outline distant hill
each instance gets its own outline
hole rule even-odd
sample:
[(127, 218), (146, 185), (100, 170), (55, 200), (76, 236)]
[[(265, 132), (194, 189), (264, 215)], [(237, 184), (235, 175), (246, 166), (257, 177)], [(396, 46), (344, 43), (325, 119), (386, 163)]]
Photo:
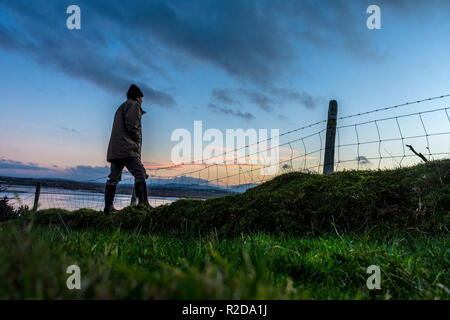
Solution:
[[(211, 184), (205, 180), (188, 177), (183, 177), (175, 179), (154, 179), (150, 178), (147, 182), (149, 195), (165, 197), (200, 198), (204, 199), (222, 196), (238, 192), (242, 192), (255, 185), (244, 185), (233, 187), (229, 189)], [(0, 185), (11, 185), (34, 186), (40, 181), (42, 187), (57, 188), (73, 190), (81, 190), (102, 193), (104, 190), (104, 182), (86, 182), (61, 179), (24, 178), (18, 177), (10, 177), (0, 176)], [(131, 194), (133, 189), (133, 184), (119, 183), (117, 193), (126, 194)]]

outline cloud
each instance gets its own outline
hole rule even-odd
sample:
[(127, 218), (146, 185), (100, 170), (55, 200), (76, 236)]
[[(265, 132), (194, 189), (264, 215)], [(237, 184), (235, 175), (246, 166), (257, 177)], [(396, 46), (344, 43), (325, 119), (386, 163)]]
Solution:
[(4, 159), (0, 159), (0, 170), (3, 169), (17, 169), (21, 170), (40, 171), (47, 171), (51, 170), (49, 168), (41, 167), (37, 164), (32, 162), (24, 163), (19, 161)]
[(228, 104), (233, 104), (237, 102), (233, 96), (234, 95), (232, 90), (227, 88), (224, 89), (213, 89), (212, 94), (211, 93), (212, 97), (213, 98), (221, 102)]
[(248, 112), (242, 112), (239, 110), (234, 110), (230, 108), (226, 107), (220, 107), (213, 103), (211, 103), (207, 106), (215, 112), (233, 116), (244, 119), (245, 120), (250, 120), (254, 119), (254, 115)]
[(354, 159), (359, 162), (361, 164), (369, 164), (372, 162), (366, 158), (368, 157), (363, 156), (359, 156)]
[[(108, 166), (98, 166), (80, 165), (72, 167), (61, 168), (55, 165), (48, 167), (42, 167), (35, 163), (26, 163), (18, 161), (5, 159), (0, 159), (0, 175), (13, 176), (20, 177), (53, 178), (74, 180), (81, 181), (88, 181), (93, 180), (101, 182), (106, 180), (110, 170)], [(123, 180), (131, 176), (128, 171), (124, 170)]]
[(215, 101), (216, 102), (230, 105), (235, 103), (241, 107), (245, 104), (241, 101), (245, 100), (256, 106), (260, 109), (266, 112), (271, 112), (275, 110), (275, 108), (282, 106), (287, 103), (300, 105), (309, 109), (313, 109), (317, 107), (319, 103), (321, 103), (323, 99), (310, 94), (305, 91), (301, 92), (292, 89), (272, 87), (272, 88), (267, 89), (265, 93), (257, 89), (251, 89), (241, 88), (236, 90), (228, 88), (224, 88), (220, 89), (218, 88), (213, 89), (211, 95), (212, 105), (217, 108)]
[(109, 175), (109, 167), (107, 166), (97, 166), (79, 165), (75, 167), (68, 168), (64, 170), (67, 175), (78, 176), (88, 177), (91, 179), (96, 179), (96, 178)]
[(109, 48), (107, 42), (108, 36), (104, 27), (97, 26), (95, 22), (90, 25), (89, 19), (84, 19), (86, 28), (90, 29), (88, 33), (83, 30), (72, 32), (66, 29), (64, 24), (55, 24), (55, 16), (64, 16), (65, 10), (63, 4), (36, 1), (32, 3), (22, 3), (18, 1), (3, 3), (9, 14), (13, 15), (19, 27), (10, 26), (0, 23), (0, 48), (8, 50), (21, 51), (27, 54), (39, 63), (51, 66), (71, 77), (88, 81), (106, 90), (115, 94), (126, 92), (130, 83), (135, 82), (141, 86), (148, 101), (162, 107), (172, 107), (176, 105), (176, 101), (170, 93), (155, 89), (139, 80), (143, 78), (145, 71), (140, 62), (134, 63), (131, 58), (127, 61), (119, 59), (118, 54)]
[(309, 109), (315, 109), (318, 105), (323, 99), (319, 97), (316, 97), (304, 91), (303, 92), (299, 92), (295, 90), (282, 88), (283, 89), (277, 88), (272, 88), (271, 91), (280, 101), (285, 102), (293, 102), (303, 106)]
[(140, 86), (144, 94), (146, 100), (148, 100), (161, 106), (168, 107), (173, 107), (177, 105), (177, 103), (174, 98), (173, 96), (168, 93), (162, 91), (156, 90), (150, 87), (145, 84), (142, 83), (138, 86)]
[(106, 11), (104, 2), (93, 2), (92, 6), (97, 10), (102, 10), (106, 13), (103, 17), (111, 21), (129, 21), (128, 28), (133, 34), (144, 33), (152, 36), (156, 41), (186, 57), (202, 62), (208, 63), (235, 77), (241, 78), (254, 82), (263, 83), (280, 74), (281, 67), (294, 59), (292, 44), (285, 35), (286, 31), (279, 19), (268, 8), (268, 1), (230, 1), (177, 1), (138, 1), (123, 3), (120, 7), (107, 5)]
[(72, 133), (79, 133), (79, 131), (73, 128), (66, 127), (62, 126), (59, 126), (59, 130), (60, 129), (67, 132)]
[[(0, 48), (26, 54), (39, 63), (48, 65), (71, 77), (84, 80), (115, 94), (125, 92), (130, 82), (136, 82), (141, 86), (148, 101), (162, 107), (173, 107), (178, 104), (173, 94), (158, 87), (160, 81), (182, 76), (181, 64), (184, 69), (196, 64), (211, 66), (238, 81), (238, 87), (244, 87), (243, 95), (262, 110), (269, 112), (282, 101), (293, 101), (311, 109), (317, 105), (317, 98), (304, 91), (295, 92), (289, 89), (274, 89), (280, 78), (293, 70), (299, 74), (308, 66), (308, 52), (343, 52), (364, 61), (379, 62), (387, 58), (389, 53), (376, 47), (376, 42), (369, 37), (365, 28), (366, 10), (371, 1), (323, 0), (282, 1), (262, 0), (238, 0), (216, 1), (201, 0), (181, 1), (141, 0), (120, 1), (78, 0), (82, 16), (82, 30), (68, 31), (65, 24), (67, 2), (40, 0), (30, 1), (3, 1), (0, 10), (11, 18), (0, 23)], [(387, 10), (396, 20), (416, 21), (410, 17), (421, 17), (422, 12), (429, 13), (429, 7), (448, 8), (450, 2), (441, 0), (432, 1), (433, 5), (402, 0), (392, 1), (378, 1), (383, 10)], [(214, 99), (228, 105), (237, 103), (236, 97), (226, 89), (218, 89), (212, 92)]]
[[(237, 0), (217, 1), (200, 0), (184, 1), (133, 0), (125, 2), (86, 0), (78, 0), (82, 16), (82, 30), (68, 31), (65, 25), (67, 3), (39, 0), (33, 2), (25, 1), (6, 1), (0, 7), (15, 21), (13, 25), (0, 24), (0, 46), (4, 49), (24, 52), (31, 55), (36, 61), (52, 66), (70, 76), (88, 81), (111, 92), (123, 92), (128, 83), (141, 81), (151, 102), (164, 107), (176, 106), (176, 100), (170, 93), (143, 83), (145, 79), (167, 77), (180, 65), (174, 61), (196, 61), (211, 65), (233, 77), (261, 88), (272, 86), (282, 74), (298, 62), (301, 68), (305, 63), (304, 50), (297, 50), (298, 45), (345, 50), (366, 59), (383, 56), (364, 35), (364, 29), (354, 27), (358, 23), (364, 23), (366, 3), (362, 2), (356, 3), (342, 0), (306, 1)], [(253, 95), (253, 99), (263, 110), (268, 108), (269, 100), (261, 94)], [(218, 99), (226, 99), (228, 95), (218, 92)]]
[(267, 112), (271, 111), (274, 103), (273, 99), (267, 95), (257, 90), (245, 89), (240, 89), (240, 93), (261, 109)]

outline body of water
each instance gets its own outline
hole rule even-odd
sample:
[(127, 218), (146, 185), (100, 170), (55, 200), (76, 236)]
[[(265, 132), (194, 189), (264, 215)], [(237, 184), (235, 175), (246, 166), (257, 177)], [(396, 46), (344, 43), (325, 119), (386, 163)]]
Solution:
[[(60, 208), (70, 210), (74, 210), (82, 208), (88, 208), (96, 210), (103, 210), (104, 204), (104, 194), (85, 190), (72, 190), (56, 188), (50, 188), (42, 187), (39, 199), (39, 209)], [(10, 200), (10, 204), (17, 208), (22, 205), (33, 206), (35, 193), (35, 187), (31, 186), (9, 185), (0, 185), (0, 187), (6, 187), (6, 191), (0, 192), (2, 200), (5, 196)], [(117, 210), (130, 205), (131, 200), (131, 195), (127, 194), (116, 194), (114, 204)], [(170, 203), (178, 199), (174, 197), (149, 197), (150, 204), (154, 207), (161, 205)]]

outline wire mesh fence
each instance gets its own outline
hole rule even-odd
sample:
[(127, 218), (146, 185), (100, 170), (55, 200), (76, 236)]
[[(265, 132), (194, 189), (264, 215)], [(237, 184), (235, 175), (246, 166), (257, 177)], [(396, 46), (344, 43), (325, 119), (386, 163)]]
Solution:
[[(238, 193), (288, 172), (303, 172), (321, 174), (324, 169), (326, 146), (327, 124), (330, 119), (326, 119), (251, 143), (241, 147), (216, 151), (213, 155), (195, 162), (176, 164), (147, 169), (149, 175), (148, 182), (150, 193), (149, 203), (154, 207), (171, 202), (180, 197), (189, 197), (193, 194), (198, 198), (205, 198), (232, 193)], [(333, 164), (333, 171), (348, 170), (362, 170), (394, 168), (413, 165), (423, 161), (450, 158), (450, 107), (431, 105), (436, 100), (440, 100), (450, 97), (450, 95), (443, 95), (336, 118)], [(100, 183), (95, 190), (75, 190), (47, 187), (43, 185), (39, 199), (39, 208), (62, 208), (70, 210), (81, 208), (103, 209), (104, 199), (102, 187)], [(14, 200), (16, 206), (23, 204), (31, 207), (34, 199), (34, 186), (9, 186), (3, 194)], [(115, 208), (122, 208), (131, 204), (131, 192), (119, 193), (115, 196)], [(278, 161), (265, 164), (257, 160), (266, 159), (276, 153)], [(398, 112), (399, 108), (413, 106), (422, 111)], [(107, 177), (97, 177), (88, 182), (95, 183), (104, 181)], [(152, 195), (152, 190), (159, 190), (163, 196)], [(131, 183), (132, 176), (123, 180)]]
[[(60, 208), (72, 211), (81, 208), (87, 208), (97, 210), (103, 210), (104, 204), (104, 193), (87, 190), (75, 190), (47, 187), (43, 186), (40, 192), (38, 209)], [(34, 204), (36, 186), (21, 186), (13, 185), (8, 187), (0, 193), (1, 198), (7, 197), (12, 205), (17, 208), (21, 206), (26, 206), (31, 209)], [(119, 193), (115, 195), (114, 205), (117, 209), (121, 209), (132, 204), (132, 194)], [(174, 202), (177, 198), (171, 197), (149, 197), (149, 202), (153, 207)]]
[[(335, 153), (333, 164), (334, 171), (354, 169), (359, 170), (393, 168), (416, 164), (423, 161), (412, 150), (409, 146), (426, 154), (426, 160), (435, 160), (449, 157), (450, 153), (449, 137), (450, 133), (450, 111), (448, 107), (442, 107), (423, 111), (404, 114), (358, 122), (341, 124), (336, 127), (336, 143), (334, 147)], [(324, 166), (325, 150), (326, 120), (306, 128), (310, 130), (302, 135), (298, 131), (290, 132), (282, 137), (292, 138), (278, 144), (253, 153), (238, 156), (237, 149), (232, 150), (235, 164), (208, 164), (204, 162), (199, 164), (171, 166), (167, 168), (159, 168), (151, 171), (150, 180), (153, 185), (172, 183), (200, 185), (221, 187), (232, 192), (236, 192), (271, 179), (275, 176), (287, 172), (296, 171), (322, 174)], [(272, 151), (279, 152), (279, 161), (275, 164), (268, 165), (276, 167), (275, 174), (260, 174), (261, 167), (267, 168), (267, 165), (253, 165), (248, 160), (252, 157), (261, 157), (263, 153)], [(353, 119), (357, 117), (353, 116), (344, 119)], [(181, 172), (173, 175), (174, 170)], [(226, 156), (227, 152), (217, 156)], [(192, 167), (198, 167), (192, 170), (187, 169)]]

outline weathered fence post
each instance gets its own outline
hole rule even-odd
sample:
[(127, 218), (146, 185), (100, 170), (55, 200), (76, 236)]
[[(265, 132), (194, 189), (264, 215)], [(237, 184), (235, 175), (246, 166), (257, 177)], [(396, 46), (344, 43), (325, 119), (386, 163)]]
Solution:
[(136, 206), (137, 201), (136, 197), (136, 193), (135, 188), (133, 185), (132, 194), (131, 200), (130, 202), (130, 206)]
[(41, 187), (41, 183), (39, 182), (37, 182), (36, 187), (34, 201), (33, 209), (31, 210), (35, 211), (37, 210), (39, 201)]
[(325, 151), (323, 173), (325, 174), (329, 174), (333, 173), (334, 169), (334, 161), (335, 143), (337, 116), (338, 105), (336, 100), (331, 100), (329, 103), (328, 116), (327, 125)]

